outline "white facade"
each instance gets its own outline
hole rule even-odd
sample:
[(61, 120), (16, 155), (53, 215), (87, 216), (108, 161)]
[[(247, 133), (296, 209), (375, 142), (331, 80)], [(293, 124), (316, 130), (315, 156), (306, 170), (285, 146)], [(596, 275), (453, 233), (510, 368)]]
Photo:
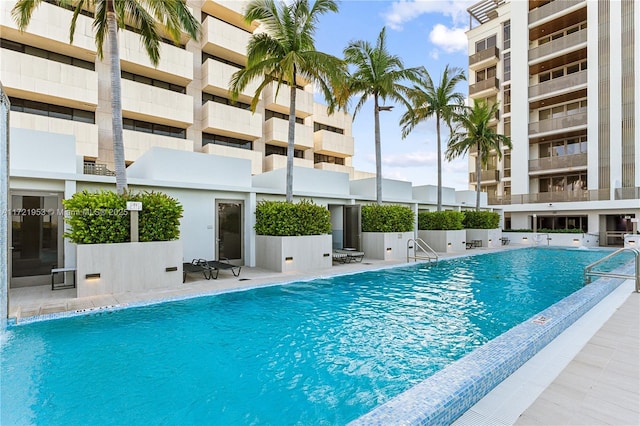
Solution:
[[(504, 210), (506, 228), (531, 230), (535, 219), (537, 228), (581, 228), (586, 232), (599, 237), (601, 245), (622, 245), (624, 234), (635, 232), (640, 211), (640, 128), (636, 122), (640, 116), (640, 94), (637, 76), (640, 69), (640, 32), (633, 28), (640, 20), (640, 5), (633, 1), (557, 0), (529, 1), (487, 1), (477, 3), (468, 9), (473, 27), (468, 32), (470, 98), (501, 103), (500, 114), (495, 123), (497, 132), (510, 136), (514, 149), (505, 151), (502, 161), (492, 160), (482, 175), (482, 190), (487, 192), (489, 205), (501, 205)], [(475, 189), (475, 160), (477, 152), (469, 157), (470, 188)]]

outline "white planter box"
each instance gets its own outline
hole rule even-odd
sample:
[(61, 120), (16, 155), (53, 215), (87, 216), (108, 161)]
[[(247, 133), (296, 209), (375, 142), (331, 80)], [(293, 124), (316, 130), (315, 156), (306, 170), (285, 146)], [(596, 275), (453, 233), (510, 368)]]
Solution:
[(82, 297), (144, 291), (177, 288), (182, 284), (182, 261), (183, 253), (181, 240), (161, 242), (98, 244), (77, 244), (77, 257), (76, 261), (77, 277), (77, 297)]
[(475, 240), (482, 240), (482, 247), (487, 247), (496, 248), (502, 246), (502, 241), (499, 239), (502, 238), (502, 231), (499, 227), (495, 229), (466, 229), (466, 241), (467, 243), (471, 242)]
[(462, 230), (418, 230), (418, 237), (424, 241), (435, 251), (439, 253), (443, 253), (464, 252), (466, 249), (465, 240), (466, 242), (466, 233), (464, 229)]
[(299, 236), (272, 236), (256, 235), (255, 241), (256, 247), (256, 266), (266, 269), (279, 272), (298, 271), (303, 271), (328, 268), (332, 267), (332, 237), (329, 233), (325, 235)]
[(366, 258), (386, 260), (407, 260), (407, 244), (408, 240), (414, 238), (414, 232), (387, 233), (377, 232), (362, 232), (362, 251), (364, 251)]

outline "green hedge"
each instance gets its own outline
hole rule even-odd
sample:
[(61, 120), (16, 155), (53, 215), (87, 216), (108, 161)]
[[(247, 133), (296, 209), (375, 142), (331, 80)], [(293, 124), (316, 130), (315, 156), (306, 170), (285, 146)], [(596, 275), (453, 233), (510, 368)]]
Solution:
[(463, 226), (464, 214), (457, 211), (442, 211), (436, 212), (420, 212), (418, 215), (418, 230), (462, 230)]
[(327, 208), (317, 205), (308, 200), (303, 200), (296, 204), (283, 201), (263, 201), (259, 202), (256, 208), (256, 219), (255, 230), (258, 235), (285, 236), (319, 235), (331, 233), (330, 211)]
[(409, 232), (414, 230), (414, 213), (409, 207), (393, 205), (367, 205), (362, 207), (362, 232)]
[(500, 218), (499, 214), (495, 212), (477, 211), (464, 211), (464, 217), (463, 224), (465, 229), (495, 229), (499, 227)]
[(78, 244), (118, 243), (130, 241), (130, 218), (126, 206), (127, 201), (137, 201), (142, 202), (143, 208), (139, 213), (139, 242), (158, 241), (167, 241), (179, 238), (179, 227), (183, 209), (179, 202), (165, 194), (156, 192), (130, 193), (119, 195), (112, 191), (90, 192), (86, 190), (75, 194), (70, 198), (62, 201), (65, 209), (65, 222), (70, 226), (70, 230), (63, 235)]

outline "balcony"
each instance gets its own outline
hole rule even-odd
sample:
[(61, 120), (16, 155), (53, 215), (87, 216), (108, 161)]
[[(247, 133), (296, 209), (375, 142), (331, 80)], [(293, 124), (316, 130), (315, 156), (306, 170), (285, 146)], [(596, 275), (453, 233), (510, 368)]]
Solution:
[(528, 22), (530, 25), (536, 22), (550, 17), (556, 14), (564, 11), (577, 5), (582, 4), (586, 4), (586, 0), (557, 0), (549, 3), (541, 7), (534, 9), (529, 12), (528, 18)]
[[(208, 58), (202, 66), (202, 71), (203, 91), (225, 97), (229, 97), (229, 87), (231, 79), (234, 73), (240, 70), (239, 68)], [(255, 93), (259, 86), (259, 82), (255, 81), (248, 84), (246, 88), (239, 95), (238, 101), (250, 103)]]
[(583, 112), (566, 116), (529, 123), (529, 134), (530, 136), (534, 135), (539, 136), (544, 133), (561, 132), (576, 130), (576, 128), (584, 128), (587, 124), (587, 113)]
[(514, 194), (510, 196), (510, 204), (523, 204), (542, 203), (565, 202), (599, 201), (609, 200), (609, 189), (603, 190), (581, 190), (537, 193), (525, 194)]
[(115, 172), (109, 169), (106, 164), (98, 164), (91, 162), (84, 162), (83, 167), (83, 174), (93, 175), (108, 176), (115, 176)]
[[(285, 114), (289, 115), (290, 103), (290, 87), (282, 84), (278, 91), (277, 84), (275, 82), (265, 87), (262, 94), (265, 108)], [(307, 92), (296, 88), (296, 103), (295, 108), (296, 116), (300, 118), (305, 118), (313, 113), (313, 93)]]
[(615, 188), (615, 199), (617, 200), (640, 199), (640, 187), (623, 187), (619, 188)]
[(262, 173), (262, 164), (263, 156), (262, 152), (245, 149), (208, 143), (202, 147), (202, 152), (207, 154), (228, 157), (247, 159), (251, 161), (251, 174), (254, 175)]
[(242, 28), (253, 29), (257, 28), (257, 23), (249, 26), (244, 22), (244, 10), (249, 1), (245, 0), (204, 0), (201, 6), (201, 10), (209, 15), (218, 17), (225, 21)]
[(554, 96), (563, 92), (571, 90), (575, 90), (585, 88), (587, 83), (587, 70), (583, 70), (578, 72), (543, 82), (529, 87), (529, 97), (531, 102), (538, 97), (553, 94)]
[(491, 77), (476, 83), (469, 86), (469, 96), (487, 96), (490, 94), (499, 92), (499, 79), (495, 77)]
[(164, 124), (176, 127), (185, 128), (193, 124), (193, 100), (192, 96), (153, 86), (124, 79), (122, 79), (122, 109), (127, 117)]
[(183, 139), (153, 134), (130, 130), (123, 130), (123, 137), (125, 160), (127, 162), (133, 162), (153, 147), (159, 147), (185, 151), (193, 151), (194, 145), (193, 141), (188, 139)]
[[(482, 170), (480, 177), (482, 183), (489, 182), (498, 182), (500, 179), (500, 170)], [(473, 184), (477, 182), (477, 175), (474, 171), (469, 174), (469, 182)]]
[(316, 169), (330, 171), (345, 173), (349, 174), (351, 180), (353, 176), (354, 172), (354, 168), (350, 166), (324, 162), (316, 163), (314, 165), (315, 170)]
[(168, 82), (185, 86), (193, 80), (193, 53), (188, 51), (164, 42), (160, 42), (160, 61), (157, 67), (153, 65), (141, 40), (140, 35), (128, 30), (121, 30), (119, 33), (119, 51), (123, 70)]
[(96, 48), (94, 37), (93, 20), (87, 16), (79, 15), (77, 19), (73, 45), (69, 43), (69, 25), (73, 16), (73, 12), (45, 2), (41, 2), (34, 12), (27, 31), (22, 33), (18, 29), (12, 17), (11, 11), (17, 1), (0, 1), (0, 30), (3, 38), (8, 38), (31, 45), (93, 62), (95, 58)]
[(352, 136), (348, 136), (325, 130), (320, 130), (313, 133), (314, 146), (314, 150), (316, 153), (329, 155), (342, 156), (353, 156), (354, 152), (354, 139)]
[[(286, 146), (288, 142), (289, 121), (274, 117), (264, 122), (264, 142), (267, 144)], [(314, 139), (313, 130), (310, 126), (306, 126), (302, 124), (296, 123), (295, 126), (294, 144), (297, 149), (308, 149), (314, 147)]]
[(562, 156), (558, 156), (529, 160), (529, 172), (535, 171), (570, 168), (585, 167), (587, 166), (587, 154), (585, 153), (579, 154)]
[(499, 50), (496, 46), (486, 49), (469, 56), (469, 69), (475, 70), (488, 67), (498, 62), (499, 58)]
[(583, 29), (560, 38), (531, 49), (529, 51), (529, 61), (530, 63), (550, 55), (558, 56), (563, 54), (570, 50), (574, 50), (578, 48), (582, 48), (586, 46), (587, 38), (587, 29)]
[(262, 137), (262, 130), (263, 118), (262, 114), (256, 113), (224, 104), (209, 101), (203, 105), (202, 112), (202, 131), (232, 137), (249, 140), (254, 140)]
[(504, 195), (502, 196), (492, 197), (488, 197), (488, 205), (510, 205), (511, 203), (511, 195)]
[(71, 135), (75, 136), (76, 150), (78, 156), (97, 158), (99, 145), (99, 134), (98, 125), (89, 123), (49, 117), (26, 113), (12, 111), (10, 121), (11, 127), (35, 130), (45, 132)]
[[(287, 156), (283, 155), (272, 154), (264, 158), (263, 166), (264, 172), (266, 172), (278, 169), (286, 168), (287, 164)], [(299, 167), (314, 168), (314, 164), (312, 160), (305, 159), (301, 158), (294, 158), (294, 166)]]
[(202, 50), (217, 56), (234, 62), (240, 64), (246, 64), (246, 48), (251, 36), (250, 32), (241, 29), (214, 17), (208, 16), (205, 20), (202, 26)]
[(98, 74), (94, 71), (6, 49), (0, 49), (2, 58), (0, 72), (2, 83), (8, 95), (31, 99), (47, 103), (51, 103), (84, 109), (88, 109), (87, 104), (94, 110), (98, 102)]

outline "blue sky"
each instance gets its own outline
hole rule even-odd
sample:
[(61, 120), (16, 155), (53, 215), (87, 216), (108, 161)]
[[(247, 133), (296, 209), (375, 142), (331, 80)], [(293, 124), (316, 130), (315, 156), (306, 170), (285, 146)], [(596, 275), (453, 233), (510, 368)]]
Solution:
[[(366, 40), (374, 44), (381, 29), (387, 26), (387, 44), (390, 52), (401, 57), (406, 67), (425, 66), (434, 80), (438, 80), (445, 65), (461, 67), (466, 73), (468, 61), (466, 31), (470, 22), (465, 9), (478, 1), (456, 0), (341, 0), (339, 14), (328, 14), (321, 17), (316, 35), (316, 49), (342, 58), (343, 48), (352, 40)], [(414, 129), (408, 137), (403, 140), (398, 122), (404, 108), (399, 104), (390, 112), (381, 112), (382, 174), (387, 178), (412, 181), (414, 185), (437, 184), (437, 166), (435, 120), (430, 120)], [(355, 140), (354, 167), (359, 170), (375, 172), (373, 113), (373, 102), (369, 101), (360, 110), (353, 123), (353, 133)], [(459, 189), (468, 189), (468, 166), (466, 157), (449, 163), (443, 159), (443, 185)], [(467, 84), (461, 84), (458, 89), (467, 96)], [(447, 135), (443, 133), (443, 146)]]

